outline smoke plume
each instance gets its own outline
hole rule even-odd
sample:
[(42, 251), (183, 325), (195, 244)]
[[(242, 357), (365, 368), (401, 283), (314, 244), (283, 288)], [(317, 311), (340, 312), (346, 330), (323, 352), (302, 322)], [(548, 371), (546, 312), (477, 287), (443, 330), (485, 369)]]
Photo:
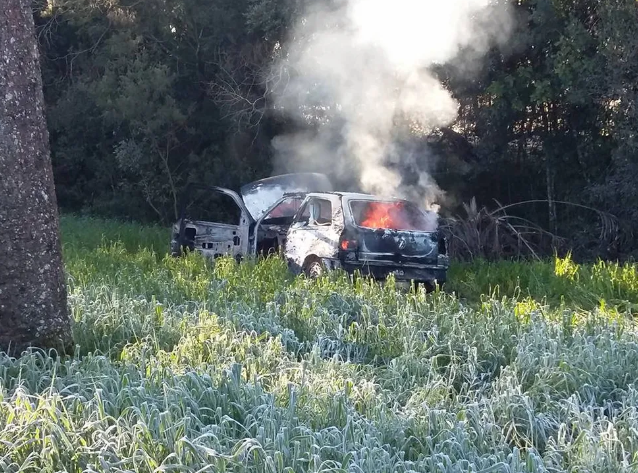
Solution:
[(295, 121), (300, 131), (276, 137), (273, 141), (278, 171), (315, 171), (327, 173), (343, 186), (387, 197), (394, 196), (409, 198), (427, 206), (440, 196), (440, 190), (429, 174), (435, 159), (419, 139), (438, 127), (449, 126), (456, 118), (459, 105), (431, 71), (433, 65), (449, 63), (459, 56), (477, 58), (492, 46), (506, 39), (510, 28), (509, 15), (506, 6), (487, 0), (335, 0), (321, 3), (317, 0), (302, 15), (271, 76), (277, 78), (275, 90), (276, 108)]

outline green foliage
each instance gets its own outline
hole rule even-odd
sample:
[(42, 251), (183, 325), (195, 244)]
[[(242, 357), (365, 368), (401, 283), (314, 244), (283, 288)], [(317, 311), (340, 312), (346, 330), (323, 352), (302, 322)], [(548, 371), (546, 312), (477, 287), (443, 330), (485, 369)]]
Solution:
[(458, 293), (460, 297), (477, 300), (484, 294), (496, 297), (530, 298), (537, 301), (543, 301), (554, 307), (576, 307), (587, 310), (605, 307), (625, 313), (632, 314), (637, 313), (638, 289), (638, 277), (636, 265), (632, 263), (619, 264), (600, 261), (594, 264), (584, 265), (576, 264), (569, 255), (564, 258), (555, 258), (553, 264), (546, 262), (513, 262), (509, 261), (489, 262), (477, 260), (466, 266), (453, 266), (449, 275), (450, 289)]
[(631, 303), (638, 297), (638, 277), (636, 265), (578, 265), (568, 258), (534, 263), (484, 263), (453, 265), (446, 294), (395, 290), (392, 280), (384, 286), (336, 273), (316, 281), (292, 277), (278, 258), (240, 264), (225, 258), (212, 265), (196, 255), (175, 259), (166, 256), (167, 230), (65, 215), (62, 228), (77, 351), (75, 356), (61, 359), (34, 350), (18, 360), (0, 357), (0, 463), (2, 471), (231, 471), (244, 472), (340, 471), (391, 472), (426, 471), (636, 471), (638, 344)]
[[(187, 183), (196, 181), (236, 188), (254, 178), (267, 177), (272, 170), (272, 137), (295, 130), (270, 105), (280, 79), (269, 82), (273, 60), (286, 54), (293, 24), (308, 5), (308, 0), (193, 0), (104, 1), (58, 0), (37, 2), (37, 19), (43, 52), (43, 71), (56, 184), (60, 204), (69, 211), (166, 223), (175, 219), (177, 200)], [(518, 215), (569, 239), (577, 257), (622, 257), (635, 248), (638, 217), (636, 176), (638, 143), (634, 134), (638, 124), (635, 83), (638, 78), (638, 8), (634, 0), (598, 2), (590, 0), (505, 0), (512, 4), (514, 28), (507, 45), (490, 52), (480, 64), (462, 59), (436, 69), (461, 106), (462, 114), (453, 129), (438, 130), (426, 142), (438, 159), (436, 169), (428, 169), (448, 194), (452, 214), (461, 212), (460, 204), (476, 196), (479, 206), (542, 199), (549, 203), (517, 209)], [(597, 245), (598, 221), (574, 209), (554, 208), (554, 200), (593, 205), (619, 216), (627, 237)]]
[[(186, 185), (193, 181), (235, 187), (256, 176), (255, 164), (262, 161), (260, 151), (255, 149), (261, 138), (237, 128), (230, 129), (233, 121), (218, 107), (209, 90), (218, 77), (228, 81), (225, 71), (233, 71), (245, 63), (254, 68), (259, 66), (263, 54), (257, 46), (249, 59), (249, 35), (244, 25), (248, 5), (242, 1), (192, 2), (153, 0), (142, 2), (65, 0), (61, 2), (43, 2), (37, 16), (44, 52), (43, 69), (54, 169), (60, 205), (66, 209), (114, 217), (166, 223), (176, 219), (179, 196)], [(262, 165), (260, 171), (267, 172), (268, 166)]]
[[(638, 8), (633, 0), (606, 2), (547, 0), (516, 2), (516, 30), (511, 48), (495, 53), (473, 81), (467, 81), (465, 70), (456, 71), (452, 68), (446, 76), (466, 110), (463, 122), (465, 136), (475, 145), (475, 154), (480, 161), (470, 179), (468, 199), (474, 195), (482, 202), (491, 202), (494, 198), (503, 203), (540, 199), (587, 203), (611, 212), (624, 220), (627, 227), (635, 230), (634, 182), (636, 155), (634, 134), (627, 131), (636, 127), (636, 93), (628, 91), (627, 84), (633, 83), (637, 65), (634, 45), (638, 30)], [(630, 239), (605, 247), (593, 245), (599, 230), (593, 220), (571, 209), (555, 208), (550, 203), (526, 209), (520, 214), (552, 231), (568, 237), (572, 244), (579, 247), (579, 256), (618, 257), (618, 251), (627, 251), (635, 245)]]

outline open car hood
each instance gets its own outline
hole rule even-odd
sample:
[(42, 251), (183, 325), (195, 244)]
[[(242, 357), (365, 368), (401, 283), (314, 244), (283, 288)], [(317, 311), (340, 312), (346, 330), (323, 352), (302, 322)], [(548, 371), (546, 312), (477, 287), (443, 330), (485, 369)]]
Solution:
[(287, 193), (304, 192), (330, 192), (334, 190), (332, 184), (326, 175), (318, 173), (293, 173), (270, 177), (249, 183), (241, 187), (240, 192), (245, 205), (253, 218), (257, 220), (275, 203)]

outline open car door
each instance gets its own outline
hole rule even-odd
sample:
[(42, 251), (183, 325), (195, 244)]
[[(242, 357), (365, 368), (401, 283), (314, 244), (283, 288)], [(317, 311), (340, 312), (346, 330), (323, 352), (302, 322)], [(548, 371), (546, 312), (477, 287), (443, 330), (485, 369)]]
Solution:
[(250, 228), (254, 224), (254, 220), (246, 208), (240, 196), (235, 192), (229, 189), (214, 186), (196, 185), (191, 185), (187, 188), (180, 207), (180, 217), (173, 227), (171, 246), (171, 253), (175, 256), (181, 255), (185, 250), (196, 251), (208, 257), (215, 258), (222, 256), (229, 255), (239, 259), (248, 253), (250, 249)]
[(315, 173), (292, 173), (265, 178), (242, 186), (241, 195), (229, 189), (214, 186), (196, 185), (189, 185), (182, 201), (179, 221), (174, 225), (171, 246), (171, 253), (178, 256), (186, 249), (199, 252), (207, 256), (216, 257), (224, 255), (231, 255), (237, 258), (262, 252), (268, 253), (283, 247), (286, 236), (286, 232), (303, 197), (292, 195), (307, 192), (329, 191), (333, 188), (326, 175)]

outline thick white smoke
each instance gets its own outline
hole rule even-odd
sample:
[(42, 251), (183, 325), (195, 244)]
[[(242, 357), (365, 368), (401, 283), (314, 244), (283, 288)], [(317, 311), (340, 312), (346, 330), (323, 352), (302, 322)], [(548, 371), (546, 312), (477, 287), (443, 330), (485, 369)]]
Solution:
[[(437, 197), (441, 191), (427, 172), (433, 156), (405, 144), (414, 141), (414, 135), (429, 133), (433, 128), (450, 125), (457, 116), (458, 104), (430, 70), (433, 65), (447, 63), (455, 59), (461, 51), (472, 51), (475, 58), (508, 36), (510, 24), (506, 6), (485, 0), (346, 0), (327, 2), (316, 1), (300, 19), (282, 58), (275, 68), (279, 82), (275, 92), (277, 108), (304, 125), (314, 125), (301, 132), (278, 136), (273, 142), (280, 171), (308, 170), (326, 172), (345, 180), (349, 177), (360, 190), (385, 196), (398, 196), (417, 200), (426, 205)], [(407, 166), (413, 171), (407, 184), (399, 168)]]

